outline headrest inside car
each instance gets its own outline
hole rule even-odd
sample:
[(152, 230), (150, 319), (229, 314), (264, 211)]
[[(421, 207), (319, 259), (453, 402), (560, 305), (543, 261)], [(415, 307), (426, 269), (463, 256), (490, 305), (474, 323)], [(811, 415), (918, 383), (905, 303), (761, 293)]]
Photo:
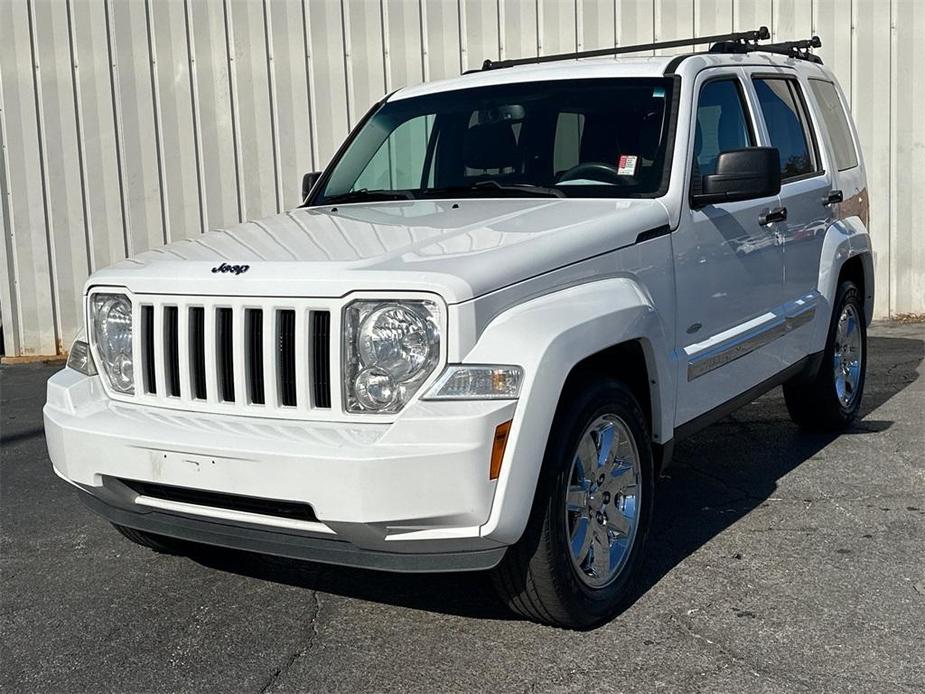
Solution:
[(464, 158), (466, 167), (478, 170), (503, 169), (517, 166), (517, 143), (512, 126), (509, 122), (498, 122), (471, 126), (466, 133), (464, 144)]

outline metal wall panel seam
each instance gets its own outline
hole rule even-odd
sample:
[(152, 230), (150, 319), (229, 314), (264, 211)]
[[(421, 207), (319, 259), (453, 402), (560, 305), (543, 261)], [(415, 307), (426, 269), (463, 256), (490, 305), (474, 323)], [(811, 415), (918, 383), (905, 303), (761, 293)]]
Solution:
[(119, 71), (114, 44), (114, 39), (112, 31), (112, 4), (114, 0), (106, 0), (104, 7), (105, 13), (109, 75), (112, 103), (116, 144), (117, 176), (119, 183), (120, 210), (123, 227), (123, 243), (126, 257), (131, 257), (135, 252), (127, 206), (124, 141), (119, 78)]
[(382, 45), (384, 93), (388, 94), (392, 92), (391, 85), (392, 80), (391, 73), (389, 19), (388, 10), (388, 4), (387, 0), (380, 0), (380, 10), (381, 24), (380, 28)]
[(84, 221), (84, 239), (87, 256), (87, 268), (89, 274), (96, 270), (93, 250), (95, 246), (94, 234), (91, 216), (87, 180), (88, 176), (86, 164), (83, 119), (83, 112), (80, 86), (79, 65), (76, 52), (76, 41), (73, 16), (73, 0), (66, 0), (66, 16), (68, 27), (69, 55), (71, 63), (72, 93), (74, 103), (78, 158), (80, 178), (81, 201)]
[[(0, 203), (3, 208), (4, 238), (3, 244), (4, 266), (8, 271), (7, 290), (2, 295), (10, 301), (4, 301), (2, 307), (3, 324), (10, 327), (4, 331), (4, 341), (12, 339), (12, 349), (7, 351), (15, 355), (23, 354), (25, 341), (20, 311), (21, 302), (18, 260), (15, 245), (15, 231), (11, 188), (12, 184), (7, 147), (7, 135), (2, 76), (2, 70), (0, 70), (0, 192), (3, 198)], [(8, 284), (12, 279), (12, 287)]]
[(429, 47), (427, 33), (427, 21), (426, 4), (425, 0), (419, 0), (418, 6), (419, 10), (419, 23), (421, 54), (422, 76), (424, 82), (429, 81)]
[(459, 49), (459, 62), (461, 74), (468, 70), (468, 50), (467, 27), (467, 15), (464, 0), (457, 0), (457, 18)]
[(247, 212), (245, 203), (242, 165), (241, 137), (240, 133), (241, 129), (238, 108), (238, 93), (237, 86), (233, 21), (230, 0), (223, 0), (223, 14), (225, 26), (225, 37), (228, 66), (229, 92), (232, 121), (233, 147), (235, 162), (235, 171), (236, 191), (238, 203), (238, 222), (245, 221)]
[(543, 0), (536, 0), (536, 38), (537, 56), (541, 56), (544, 54), (543, 39)]
[(898, 264), (896, 236), (897, 230), (897, 176), (898, 144), (895, 136), (898, 125), (898, 116), (896, 106), (896, 99), (898, 86), (897, 69), (897, 38), (896, 15), (896, 0), (890, 0), (890, 38), (889, 47), (890, 55), (889, 140), (889, 156), (890, 160), (888, 189), (889, 201), (889, 217), (888, 240), (889, 249), (888, 268), (888, 315), (893, 316), (896, 311), (897, 300), (896, 291), (896, 279), (898, 268)]
[(276, 88), (275, 65), (275, 56), (273, 46), (270, 6), (268, 0), (264, 0), (263, 9), (268, 85), (268, 94), (270, 110), (270, 117), (272, 152), (274, 167), (274, 178), (276, 197), (276, 213), (283, 211), (284, 205), (283, 201), (281, 160), (279, 136), (278, 103)]
[(34, 0), (27, 1), (32, 67), (33, 91), (37, 125), (37, 136), (41, 174), (41, 178), (46, 250), (49, 262), (49, 281), (51, 293), (54, 336), (56, 352), (60, 352), (60, 345), (62, 338), (62, 326), (60, 312), (60, 300), (58, 284), (57, 259), (54, 235), (52, 231), (52, 212), (49, 198), (50, 188), (48, 172), (47, 149), (45, 137), (45, 128), (40, 66), (38, 59), (35, 10)]
[(307, 88), (309, 127), (312, 164), (312, 171), (318, 171), (322, 168), (319, 159), (317, 121), (314, 110), (315, 94), (315, 87), (313, 57), (313, 49), (310, 26), (309, 0), (302, 0), (303, 38), (307, 84)]
[(620, 0), (613, 0), (613, 6), (614, 18), (613, 22), (614, 38), (614, 47), (620, 46), (620, 38), (622, 34), (622, 17), (619, 4)]
[(199, 207), (200, 233), (208, 232), (208, 211), (205, 187), (205, 183), (200, 110), (196, 50), (191, 9), (189, 0), (184, 0), (184, 9), (186, 42), (190, 85), (191, 105), (196, 168), (197, 176), (197, 198)]
[(355, 119), (354, 109), (355, 99), (351, 49), (351, 36), (349, 16), (349, 11), (346, 6), (346, 0), (341, 0), (340, 5), (343, 48), (343, 66), (345, 77), (345, 91), (347, 122), (347, 128), (348, 132), (352, 130)]
[(580, 51), (584, 49), (583, 5), (582, 0), (574, 0), (573, 10), (575, 18), (575, 50)]
[(150, 0), (145, 0), (145, 18), (149, 59), (149, 75), (151, 83), (154, 118), (154, 136), (157, 161), (163, 236), (165, 244), (172, 241), (171, 225), (169, 213), (169, 197), (166, 182), (166, 163), (164, 159), (163, 134), (163, 128), (160, 103), (160, 92), (158, 80), (156, 47), (152, 5)]
[(504, 0), (497, 0), (496, 5), (496, 18), (498, 26), (498, 59), (501, 60), (505, 59), (506, 55), (506, 40), (504, 15), (505, 9), (504, 4)]

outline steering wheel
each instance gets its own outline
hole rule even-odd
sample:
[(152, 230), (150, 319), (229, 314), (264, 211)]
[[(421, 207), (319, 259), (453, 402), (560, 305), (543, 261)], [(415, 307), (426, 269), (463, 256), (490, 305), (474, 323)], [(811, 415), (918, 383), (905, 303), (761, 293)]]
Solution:
[(588, 179), (608, 183), (619, 185), (626, 185), (630, 177), (619, 175), (617, 167), (601, 162), (585, 162), (577, 165), (567, 170), (559, 177), (558, 182), (562, 182), (570, 180)]

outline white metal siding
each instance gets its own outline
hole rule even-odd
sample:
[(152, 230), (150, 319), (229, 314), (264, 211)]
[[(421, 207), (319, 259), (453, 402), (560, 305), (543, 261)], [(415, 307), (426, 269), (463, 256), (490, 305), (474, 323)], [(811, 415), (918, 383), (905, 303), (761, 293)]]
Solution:
[(399, 86), (454, 75), (484, 60), (709, 34), (768, 25), (778, 40), (821, 35), (823, 59), (836, 70), (854, 112), (867, 162), (878, 279), (876, 316), (925, 311), (925, 227), (919, 207), (925, 182), (925, 0), (0, 0), (0, 218), (5, 243), (0, 244), (0, 296), (7, 354), (52, 354), (66, 348), (78, 328), (81, 289), (88, 272), (148, 247), (289, 208), (298, 203), (301, 173), (324, 166), (348, 131), (376, 99)]

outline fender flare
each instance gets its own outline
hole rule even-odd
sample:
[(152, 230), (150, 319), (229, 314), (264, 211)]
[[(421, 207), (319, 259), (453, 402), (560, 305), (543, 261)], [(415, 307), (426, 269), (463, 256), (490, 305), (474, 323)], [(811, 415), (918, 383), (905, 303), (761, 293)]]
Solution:
[(464, 361), (470, 363), (517, 364), (524, 368), (524, 378), (488, 521), (480, 528), (482, 535), (506, 544), (514, 543), (521, 537), (529, 516), (550, 430), (564, 384), (573, 367), (586, 358), (607, 348), (632, 340), (640, 340), (647, 362), (653, 418), (653, 439), (657, 442), (672, 438), (674, 383), (667, 330), (647, 294), (635, 280), (624, 276), (589, 282), (537, 298), (515, 307), (495, 318), (486, 328)]
[(873, 250), (869, 233), (860, 218), (854, 216), (836, 221), (827, 228), (820, 257), (819, 274), (817, 289), (827, 309), (824, 313), (826, 320), (816, 322), (816, 333), (813, 344), (824, 346), (827, 337), (833, 305), (838, 287), (838, 279), (845, 262), (856, 256), (861, 256), (864, 273), (864, 296), (865, 319), (868, 325), (873, 318), (875, 292), (874, 265)]

